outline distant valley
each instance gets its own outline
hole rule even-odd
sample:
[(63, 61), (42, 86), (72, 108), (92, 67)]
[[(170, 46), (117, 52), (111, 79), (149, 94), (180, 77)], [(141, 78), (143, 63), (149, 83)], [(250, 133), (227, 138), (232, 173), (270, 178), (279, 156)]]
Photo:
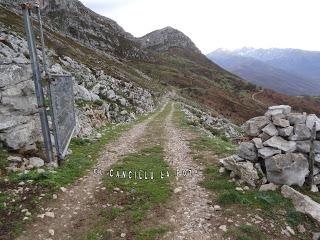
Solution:
[(219, 49), (207, 55), (208, 58), (227, 70), (249, 81), (262, 87), (274, 90), (278, 92), (290, 95), (297, 95), (320, 96), (320, 52), (299, 50), (297, 49), (275, 49), (277, 48), (266, 49), (242, 48), (237, 50), (231, 51)]

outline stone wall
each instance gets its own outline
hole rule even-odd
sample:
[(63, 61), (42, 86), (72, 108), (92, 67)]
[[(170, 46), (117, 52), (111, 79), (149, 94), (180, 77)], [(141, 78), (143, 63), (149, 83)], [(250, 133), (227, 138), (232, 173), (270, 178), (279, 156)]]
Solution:
[(249, 141), (242, 142), (239, 147), (238, 154), (221, 160), (224, 167), (232, 171), (236, 171), (242, 170), (237, 175), (252, 186), (264, 184), (268, 182), (280, 185), (297, 185), (302, 186), (305, 182), (305, 180), (309, 173), (309, 158), (311, 146), (311, 137), (312, 129), (315, 123), (317, 134), (314, 143), (315, 157), (314, 185), (313, 190), (317, 191), (320, 184), (320, 120), (315, 114), (297, 113), (293, 113), (291, 107), (286, 105), (268, 107), (268, 111), (262, 116), (256, 117), (247, 121), (242, 127), (246, 134)]

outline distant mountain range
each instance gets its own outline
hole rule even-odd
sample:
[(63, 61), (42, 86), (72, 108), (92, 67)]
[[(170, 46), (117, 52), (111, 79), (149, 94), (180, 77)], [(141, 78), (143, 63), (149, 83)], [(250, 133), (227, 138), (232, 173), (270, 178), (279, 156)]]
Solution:
[(243, 48), (237, 50), (231, 51), (219, 49), (207, 55), (208, 58), (227, 70), (251, 82), (266, 88), (290, 95), (303, 95), (320, 96), (320, 52), (312, 51), (307, 51), (295, 49), (276, 49), (278, 48), (266, 49)]

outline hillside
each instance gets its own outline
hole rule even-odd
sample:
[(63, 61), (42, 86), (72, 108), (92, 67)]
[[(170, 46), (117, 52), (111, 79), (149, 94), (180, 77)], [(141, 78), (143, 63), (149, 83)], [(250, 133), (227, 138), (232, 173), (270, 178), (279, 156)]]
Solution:
[(320, 61), (320, 52), (305, 51), (296, 49), (263, 49), (243, 48), (232, 51), (226, 51), (219, 49), (209, 54), (208, 57), (226, 69), (252, 82), (264, 87), (272, 89), (276, 91), (291, 95), (305, 95), (318, 96), (320, 91), (319, 71)]
[[(53, 30), (61, 32), (74, 39), (92, 48), (97, 49), (109, 54), (123, 58), (142, 57), (144, 54), (134, 41), (134, 37), (129, 33), (127, 32), (113, 20), (100, 15), (87, 8), (78, 0), (52, 0), (48, 1), (45, 1), (44, 11), (44, 20), (50, 27)], [(1, 0), (0, 4), (14, 10), (19, 13), (22, 11), (19, 6), (20, 0)]]
[(278, 92), (290, 95), (313, 95), (315, 96), (319, 94), (319, 91), (315, 85), (313, 81), (297, 76), (289, 72), (258, 59), (233, 52), (219, 49), (207, 55), (209, 59), (210, 59), (229, 71), (234, 73), (251, 82), (257, 85), (268, 89), (272, 89)]

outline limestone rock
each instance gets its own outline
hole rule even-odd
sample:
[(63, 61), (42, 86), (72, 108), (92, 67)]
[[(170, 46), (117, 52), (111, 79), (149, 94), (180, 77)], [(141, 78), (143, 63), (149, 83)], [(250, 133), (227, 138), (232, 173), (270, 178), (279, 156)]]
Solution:
[(292, 132), (293, 134), (294, 127), (292, 126), (291, 126), (284, 128), (280, 128), (278, 129), (279, 135), (283, 137), (287, 137), (291, 136)]
[(319, 224), (320, 222), (320, 204), (314, 201), (308, 196), (304, 195), (292, 188), (286, 185), (285, 185), (281, 187), (281, 192), (284, 197), (291, 199), (297, 211), (302, 212), (300, 213), (306, 214), (310, 216), (315, 219)]
[(244, 124), (242, 125), (242, 129), (244, 130), (246, 134), (253, 137), (257, 137), (260, 133), (263, 128), (270, 123), (270, 121), (267, 117), (263, 116), (259, 117), (256, 117), (249, 120)]
[(29, 165), (36, 168), (39, 168), (44, 166), (44, 160), (40, 159), (42, 158), (33, 157), (29, 159)]
[(19, 115), (17, 116), (10, 114), (12, 115), (0, 115), (0, 131), (2, 131), (13, 127), (19, 125), (27, 123), (29, 120), (30, 122), (30, 117), (23, 116)]
[(311, 130), (312, 130), (315, 123), (316, 123), (316, 131), (320, 131), (320, 120), (315, 114), (311, 114), (307, 116), (306, 122), (306, 126)]
[(90, 93), (89, 92), (85, 87), (75, 84), (73, 87), (74, 91), (74, 95), (75, 99), (79, 99), (87, 101), (90, 101), (91, 99)]
[(262, 185), (261, 184), (261, 188), (260, 186), (259, 191), (273, 191), (277, 190), (279, 186), (274, 184), (275, 183), (270, 183)]
[(264, 133), (261, 133), (258, 137), (262, 139), (263, 143), (264, 142), (270, 139), (271, 137), (271, 136), (263, 132)]
[(250, 142), (242, 142), (239, 147), (238, 156), (244, 159), (246, 159), (251, 161), (255, 161), (257, 158), (257, 152), (256, 148), (254, 144)]
[(11, 65), (0, 65), (0, 76), (1, 74), (0, 83), (0, 88), (4, 88), (9, 86), (13, 86), (21, 82), (26, 81), (31, 78), (32, 74), (31, 67), (26, 65), (25, 66)]
[(307, 140), (311, 138), (311, 132), (309, 128), (306, 125), (302, 124), (296, 124), (294, 128), (294, 135), (289, 137), (289, 140), (297, 141), (298, 140)]
[(303, 153), (310, 153), (311, 143), (311, 141), (309, 140), (307, 141), (296, 141), (297, 147), (297, 151)]
[(273, 124), (279, 127), (285, 128), (290, 126), (290, 124), (288, 120), (280, 118), (277, 118), (273, 120)]
[(306, 122), (307, 116), (306, 114), (295, 113), (291, 113), (288, 115), (288, 119), (290, 123), (290, 125), (303, 124), (307, 123)]
[(261, 138), (256, 138), (252, 139), (252, 141), (257, 149), (259, 149), (263, 148), (263, 143)]
[(271, 147), (281, 150), (285, 152), (294, 152), (296, 149), (296, 143), (292, 141), (287, 141), (281, 137), (277, 136), (275, 136), (273, 137), (265, 142), (264, 141), (264, 146)]
[(320, 185), (320, 174), (316, 174), (318, 175), (315, 175), (313, 179), (313, 183), (316, 185)]
[(269, 124), (265, 127), (262, 129), (262, 131), (270, 136), (276, 136), (278, 135), (278, 131), (276, 127), (275, 128), (274, 124), (271, 123)]
[(56, 63), (57, 64), (52, 65), (50, 69), (49, 70), (51, 74), (65, 74), (67, 73), (62, 67), (60, 64)]
[(238, 176), (245, 182), (249, 184), (251, 186), (256, 186), (256, 182), (259, 178), (258, 174), (256, 169), (254, 168), (253, 163), (249, 162), (238, 162), (236, 161), (234, 156), (229, 157), (224, 159), (221, 159), (220, 162), (225, 168), (231, 171), (232, 171)]
[(22, 158), (18, 156), (9, 156), (7, 159), (9, 162), (16, 163), (22, 162)]
[(33, 120), (25, 124), (19, 125), (16, 127), (11, 129), (5, 134), (0, 137), (5, 143), (8, 147), (14, 150), (22, 149), (26, 147), (27, 146), (31, 145), (40, 140), (41, 140), (40, 124), (41, 123), (35, 123), (37, 122)]
[(291, 107), (287, 105), (280, 105), (278, 106), (273, 106), (269, 107), (267, 112), (266, 112), (265, 116), (272, 116), (276, 115), (281, 114), (287, 115), (291, 113)]
[(265, 160), (266, 171), (268, 180), (273, 183), (281, 185), (284, 184), (289, 186), (294, 185), (303, 186), (305, 179), (309, 172), (309, 166), (307, 158), (302, 154), (290, 153), (285, 154), (279, 154)]
[(107, 93), (107, 98), (112, 100), (113, 99), (117, 96), (116, 95), (114, 91), (113, 90), (109, 90)]
[(259, 156), (263, 158), (264, 159), (269, 158), (275, 155), (280, 154), (281, 154), (281, 150), (269, 147), (265, 147), (263, 148), (258, 150), (258, 152)]
[(311, 192), (319, 192), (319, 190), (317, 186), (316, 185), (312, 185), (311, 188)]

